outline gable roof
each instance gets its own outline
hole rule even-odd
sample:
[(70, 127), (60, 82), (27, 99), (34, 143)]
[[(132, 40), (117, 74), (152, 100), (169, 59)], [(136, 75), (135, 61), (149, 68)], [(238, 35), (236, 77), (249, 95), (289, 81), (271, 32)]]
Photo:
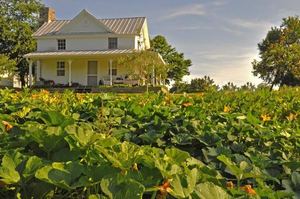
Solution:
[[(145, 17), (131, 17), (127, 18), (120, 18), (102, 19), (98, 19), (99, 23), (99, 24), (103, 24), (107, 29), (110, 32), (117, 34), (140, 34), (141, 30), (146, 19)], [(71, 22), (73, 20), (56, 20), (54, 21), (48, 22), (43, 24), (33, 35), (35, 37), (46, 36), (50, 36), (64, 34), (59, 32), (61, 30)]]
[(91, 14), (86, 10), (84, 9), (75, 17), (67, 24), (65, 25), (59, 30), (58, 34), (71, 33), (84, 33), (82, 32), (89, 33), (111, 33), (111, 30), (99, 20)]

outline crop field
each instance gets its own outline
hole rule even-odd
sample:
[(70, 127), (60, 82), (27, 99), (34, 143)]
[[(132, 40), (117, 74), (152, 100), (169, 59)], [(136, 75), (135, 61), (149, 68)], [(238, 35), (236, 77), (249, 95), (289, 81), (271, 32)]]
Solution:
[(67, 91), (62, 94), (27, 90), (15, 93), (9, 90), (0, 90), (0, 198), (62, 198), (95, 199), (99, 198), (128, 199), (170, 199), (174, 198), (207, 199), (248, 198), (300, 198), (300, 88), (287, 88), (277, 91), (260, 90), (253, 92), (242, 91), (232, 92), (214, 92), (183, 95), (161, 94), (126, 95), (100, 94), (77, 94)]

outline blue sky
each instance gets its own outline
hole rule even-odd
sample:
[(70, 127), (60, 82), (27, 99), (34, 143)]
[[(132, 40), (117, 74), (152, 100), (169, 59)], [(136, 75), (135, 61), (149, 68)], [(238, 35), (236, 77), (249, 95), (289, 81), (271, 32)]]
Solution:
[(193, 64), (190, 69), (191, 75), (184, 80), (208, 75), (214, 79), (217, 84), (223, 84), (229, 81), (239, 85), (246, 83), (248, 81), (258, 84), (260, 80), (252, 75), (252, 69), (251, 62), (258, 56), (257, 43), (261, 41), (272, 26), (279, 26), (283, 17), (298, 15), (300, 14), (300, 0), (108, 0), (43, 0), (45, 5), (55, 8), (58, 19), (71, 19), (83, 9), (85, 8), (98, 18), (106, 18), (136, 16), (146, 16), (148, 19), (150, 35), (153, 36), (160, 34), (166, 37), (170, 44), (174, 46), (179, 51), (184, 53), (186, 57), (191, 59)]

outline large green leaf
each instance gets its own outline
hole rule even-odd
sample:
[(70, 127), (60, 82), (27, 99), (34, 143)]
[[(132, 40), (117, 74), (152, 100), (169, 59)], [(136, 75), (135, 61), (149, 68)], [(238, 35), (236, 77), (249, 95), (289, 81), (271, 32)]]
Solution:
[(98, 135), (100, 134), (96, 134), (93, 130), (90, 124), (81, 124), (80, 126), (74, 125), (69, 125), (69, 126), (65, 128), (66, 132), (77, 142), (81, 144), (80, 145), (84, 147), (89, 145), (94, 142), (101, 137)]
[(142, 199), (145, 188), (142, 184), (134, 180), (130, 179), (125, 179), (120, 182), (116, 179), (116, 177), (110, 177), (106, 178), (103, 178), (101, 182), (101, 188), (104, 193), (111, 199), (130, 199)]
[(185, 198), (190, 197), (190, 195), (194, 192), (197, 181), (198, 176), (198, 172), (197, 169), (194, 169), (190, 171), (188, 169), (185, 174), (186, 175), (181, 176), (177, 175), (173, 178), (172, 178), (170, 183), (171, 185), (171, 190), (170, 194), (177, 198)]
[(66, 189), (74, 189), (81, 186), (85, 186), (88, 180), (87, 177), (82, 176), (84, 169), (83, 165), (78, 162), (71, 162), (63, 163), (55, 162), (51, 165), (45, 166), (41, 168), (35, 173), (35, 177), (41, 180), (57, 186)]
[(36, 156), (31, 156), (27, 161), (25, 165), (25, 167), (22, 173), (22, 174), (24, 178), (28, 178), (35, 175), (36, 170), (37, 170), (41, 167), (43, 166), (43, 160)]
[(228, 199), (232, 198), (225, 190), (220, 187), (213, 184), (214, 183), (207, 182), (206, 183), (202, 183), (197, 185), (195, 189), (195, 191), (193, 195), (193, 198), (206, 199)]
[(189, 153), (183, 151), (173, 147), (174, 148), (166, 149), (165, 151), (166, 155), (167, 155), (174, 160), (177, 164), (181, 164), (189, 158), (190, 158), (190, 157)]
[(22, 162), (20, 153), (16, 152), (17, 153), (7, 153), (7, 154), (3, 156), (1, 165), (0, 170), (0, 182), (2, 182), (6, 184), (14, 184), (19, 182), (20, 181), (20, 177), (19, 173), (16, 169), (18, 165)]
[(64, 115), (59, 112), (53, 111), (49, 111), (47, 112), (43, 112), (41, 116), (41, 118), (47, 125), (52, 126), (59, 126), (64, 127), (68, 125), (73, 123), (74, 122), (72, 118), (71, 117), (69, 118), (65, 117)]

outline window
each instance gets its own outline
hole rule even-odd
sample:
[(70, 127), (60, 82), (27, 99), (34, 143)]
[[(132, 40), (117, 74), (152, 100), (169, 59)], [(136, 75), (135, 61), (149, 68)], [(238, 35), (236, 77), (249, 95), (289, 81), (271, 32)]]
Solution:
[(58, 44), (58, 50), (66, 50), (66, 40), (64, 39), (59, 39), (57, 40)]
[(118, 47), (118, 38), (108, 38), (108, 48), (111, 49), (117, 49)]
[[(117, 67), (116, 62), (112, 62), (112, 76), (117, 76)], [(110, 62), (108, 62), (108, 75), (110, 75)]]
[(65, 76), (65, 62), (59, 61), (61, 62), (57, 62), (57, 76)]

